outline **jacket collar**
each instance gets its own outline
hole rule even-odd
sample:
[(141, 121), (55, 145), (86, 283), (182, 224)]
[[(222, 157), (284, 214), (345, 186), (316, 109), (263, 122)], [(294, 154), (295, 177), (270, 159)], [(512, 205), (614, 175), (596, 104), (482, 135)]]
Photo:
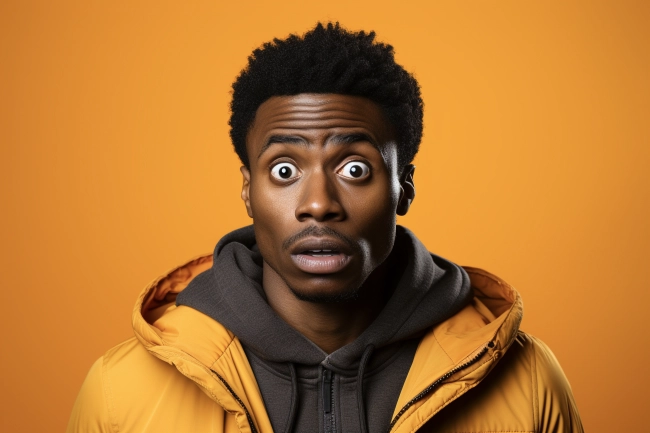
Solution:
[(173, 269), (147, 286), (136, 302), (132, 317), (133, 326), (136, 337), (151, 354), (174, 366), (184, 375), (193, 381), (210, 397), (235, 417), (240, 432), (272, 432), (272, 428), (251, 368), (239, 340), (219, 323), (197, 311), (188, 307), (175, 307), (175, 298), (196, 275), (210, 268), (212, 264), (212, 255), (206, 255), (194, 259), (184, 265)]
[[(391, 432), (399, 433), (414, 430), (413, 426), (422, 424), (449, 403), (486, 377), (516, 338), (523, 315), (523, 304), (521, 298), (514, 288), (503, 280), (481, 269), (468, 267), (464, 267), (469, 276), (474, 295), (473, 301), (451, 318), (437, 325), (424, 336), (418, 348), (393, 414), (393, 421), (398, 417)], [(414, 397), (424, 392), (434, 384), (438, 384), (435, 390), (413, 404)]]

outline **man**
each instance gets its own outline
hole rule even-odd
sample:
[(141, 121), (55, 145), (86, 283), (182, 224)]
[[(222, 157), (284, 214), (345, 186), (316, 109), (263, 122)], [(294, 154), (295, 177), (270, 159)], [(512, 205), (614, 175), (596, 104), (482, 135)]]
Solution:
[(522, 315), (522, 302), (513, 287), (485, 271), (460, 267), (428, 252), (411, 231), (396, 225), (396, 215), (406, 214), (415, 196), (413, 159), (421, 140), (423, 106), (417, 81), (394, 61), (392, 47), (374, 41), (374, 33), (351, 33), (334, 24), (320, 25), (303, 36), (274, 41), (255, 51), (233, 87), (231, 137), (242, 164), (243, 186), (241, 195), (253, 225), (226, 235), (217, 245), (213, 255), (196, 258), (153, 282), (139, 297), (133, 315), (135, 337), (110, 350), (93, 365), (73, 409), (68, 432), (84, 432), (560, 432), (583, 431), (569, 386), (551, 351), (538, 340), (518, 330)]

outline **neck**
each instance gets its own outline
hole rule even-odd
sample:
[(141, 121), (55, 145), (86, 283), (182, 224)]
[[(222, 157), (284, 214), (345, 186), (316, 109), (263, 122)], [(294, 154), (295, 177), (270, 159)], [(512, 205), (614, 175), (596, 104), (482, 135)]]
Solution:
[(265, 261), (263, 267), (263, 286), (269, 305), (282, 319), (328, 354), (333, 352), (356, 339), (375, 319), (387, 301), (387, 280), (383, 265), (374, 271), (359, 290), (359, 296), (353, 300), (341, 302), (313, 302), (298, 299), (282, 279)]

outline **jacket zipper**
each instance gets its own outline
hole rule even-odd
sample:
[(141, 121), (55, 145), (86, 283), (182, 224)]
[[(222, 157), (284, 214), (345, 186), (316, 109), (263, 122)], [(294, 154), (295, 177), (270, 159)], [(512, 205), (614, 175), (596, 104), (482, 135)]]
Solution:
[(494, 342), (489, 343), (483, 347), (479, 353), (465, 363), (454, 368), (439, 378), (418, 394), (411, 400), (405, 404), (405, 405), (398, 413), (389, 425), (388, 432), (390, 432), (400, 418), (411, 406), (425, 397), (430, 393), (441, 383), (456, 373), (470, 366), (478, 361), (488, 350), (488, 348), (494, 347)]
[(324, 429), (325, 433), (332, 433), (336, 432), (336, 427), (335, 416), (333, 408), (333, 396), (334, 392), (333, 379), (334, 375), (332, 371), (323, 368), (322, 385), (322, 391), (324, 414)]
[(233, 397), (244, 411), (247, 419), (250, 425), (251, 433), (257, 433), (257, 430), (254, 424), (251, 416), (248, 410), (241, 399), (237, 395), (223, 377), (213, 370), (211, 370), (218, 378), (224, 385), (228, 391)]

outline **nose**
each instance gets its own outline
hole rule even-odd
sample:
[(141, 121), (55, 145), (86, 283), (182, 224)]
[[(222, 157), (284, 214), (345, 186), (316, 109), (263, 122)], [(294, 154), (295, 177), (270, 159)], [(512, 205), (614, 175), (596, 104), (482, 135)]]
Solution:
[(302, 222), (312, 219), (318, 222), (327, 221), (339, 221), (345, 218), (344, 209), (340, 202), (336, 187), (324, 172), (321, 171), (317, 172), (312, 172), (302, 183), (302, 189), (300, 199), (296, 208), (295, 213), (296, 219)]

